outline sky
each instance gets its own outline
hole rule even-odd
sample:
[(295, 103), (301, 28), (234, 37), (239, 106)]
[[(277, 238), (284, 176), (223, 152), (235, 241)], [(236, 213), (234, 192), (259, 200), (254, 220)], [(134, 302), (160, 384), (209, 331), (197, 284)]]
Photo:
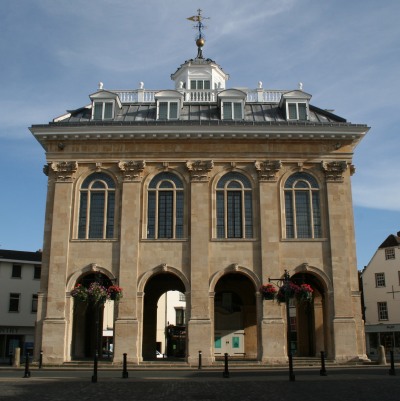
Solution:
[(186, 18), (196, 14), (200, 6), (206, 19), (204, 56), (216, 61), (231, 77), (226, 86), (256, 88), (259, 80), (265, 89), (297, 89), (299, 81), (303, 83), (303, 90), (312, 95), (311, 104), (324, 109), (334, 109), (336, 114), (355, 124), (367, 124), (371, 129), (355, 150), (354, 163), (357, 172), (352, 178), (358, 269), (366, 266), (378, 247), (388, 235), (400, 232), (400, 182), (395, 178), (399, 162), (400, 136), (400, 110), (398, 97), (400, 92), (400, 0), (210, 0), (15, 0), (2, 2), (0, 17), (0, 206), (0, 249), (35, 251), (42, 248), (47, 179), (42, 170), (46, 162), (44, 151), (28, 129), (32, 124), (46, 123), (69, 110), (89, 104), (89, 94), (96, 92), (99, 82), (104, 82), (104, 89), (137, 89), (142, 81), (146, 89), (173, 89), (170, 77), (183, 62), (197, 55), (193, 23)]

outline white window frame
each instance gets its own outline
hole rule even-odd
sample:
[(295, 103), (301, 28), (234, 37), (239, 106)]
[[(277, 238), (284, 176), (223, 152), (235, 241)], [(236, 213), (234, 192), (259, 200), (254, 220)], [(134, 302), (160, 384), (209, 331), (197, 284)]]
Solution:
[[(115, 105), (115, 101), (106, 100), (98, 101), (100, 100), (95, 100), (93, 101), (92, 112), (92, 120), (97, 121), (110, 120), (114, 118)], [(105, 117), (105, 111), (106, 107), (104, 106), (107, 104), (112, 104), (111, 117)], [(101, 105), (101, 118), (95, 118), (95, 111), (96, 105), (100, 105), (99, 104)]]
[(395, 248), (385, 248), (385, 260), (391, 260), (395, 259)]
[[(168, 120), (179, 120), (180, 116), (180, 102), (177, 100), (158, 100), (157, 103), (157, 120), (165, 121)], [(160, 119), (160, 107), (161, 103), (167, 103), (167, 118), (165, 119)], [(177, 107), (177, 113), (176, 117), (171, 117), (171, 105), (172, 103), (176, 103)]]
[[(211, 90), (211, 80), (207, 79), (190, 79), (190, 90)], [(209, 88), (206, 89), (205, 86), (205, 82), (208, 82), (209, 84)], [(193, 82), (197, 83), (194, 85), (197, 87), (193, 88), (192, 86), (192, 82)], [(199, 82), (202, 82), (202, 88), (199, 88)]]
[[(223, 100), (221, 103), (221, 120), (232, 121), (239, 121), (244, 119), (244, 105), (243, 101), (231, 100)], [(225, 104), (228, 104), (228, 102), (231, 106), (231, 118), (225, 118)], [(240, 104), (241, 108), (241, 115), (239, 119), (235, 115), (235, 104)]]
[(378, 272), (380, 273), (375, 273), (375, 284), (376, 288), (386, 287), (385, 278), (385, 273), (383, 272)]
[[(296, 102), (291, 101), (287, 101), (286, 104), (286, 112), (287, 120), (296, 121), (306, 121), (308, 120), (309, 112), (308, 103), (306, 102), (300, 102), (296, 101)], [(306, 113), (305, 119), (300, 119), (299, 107), (300, 103), (301, 105), (305, 105), (305, 109)], [(295, 105), (296, 107), (296, 114), (295, 118), (292, 118), (290, 117), (289, 108), (291, 105)]]
[(389, 320), (388, 311), (387, 302), (377, 302), (378, 316), (378, 320), (381, 321), (387, 321)]

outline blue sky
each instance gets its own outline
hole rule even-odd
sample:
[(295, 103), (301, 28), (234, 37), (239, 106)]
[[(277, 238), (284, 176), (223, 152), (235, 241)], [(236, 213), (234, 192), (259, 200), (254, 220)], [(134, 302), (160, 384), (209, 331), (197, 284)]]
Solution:
[(400, 231), (400, 185), (396, 175), (399, 162), (400, 134), (400, 115), (398, 95), (400, 91), (400, 2), (396, 0), (212, 0), (194, 1), (190, 0), (18, 0), (3, 2), (0, 17), (0, 169), (1, 175), (0, 248), (33, 251), (42, 247), (47, 181), (41, 169), (45, 163), (44, 151), (27, 129), (31, 124), (47, 123), (64, 112), (90, 103), (88, 95), (96, 91), (98, 82), (103, 81), (105, 89), (136, 89), (143, 80), (146, 89), (173, 88), (170, 76), (182, 62), (196, 56), (193, 23), (185, 19), (202, 7), (204, 16), (208, 16), (204, 57), (214, 59), (231, 76), (227, 86), (255, 88), (261, 79), (265, 89), (296, 89), (300, 81), (304, 90), (313, 95), (311, 103), (320, 108), (334, 109), (335, 113), (354, 123), (366, 124), (372, 128), (356, 150), (354, 160), (356, 172), (352, 179), (358, 262), (359, 269), (366, 265), (378, 247), (388, 235)]

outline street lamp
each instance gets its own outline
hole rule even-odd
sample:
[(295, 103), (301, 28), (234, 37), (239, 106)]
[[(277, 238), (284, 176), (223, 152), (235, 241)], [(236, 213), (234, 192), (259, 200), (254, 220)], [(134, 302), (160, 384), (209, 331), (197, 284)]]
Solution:
[(291, 348), (291, 336), (290, 311), (290, 307), (289, 303), (290, 299), (290, 275), (286, 269), (284, 273), (283, 279), (273, 279), (269, 278), (268, 281), (270, 282), (275, 281), (282, 284), (280, 287), (284, 289), (286, 309), (287, 331), (287, 352), (289, 363), (289, 381), (295, 381), (295, 376), (293, 370), (293, 360)]

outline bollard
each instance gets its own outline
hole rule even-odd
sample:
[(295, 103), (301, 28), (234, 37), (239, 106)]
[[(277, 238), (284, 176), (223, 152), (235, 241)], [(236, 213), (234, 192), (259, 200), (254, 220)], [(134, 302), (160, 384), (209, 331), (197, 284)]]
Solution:
[(93, 383), (97, 383), (97, 379), (98, 361), (98, 353), (96, 349), (94, 359), (93, 373), (91, 381)]
[(39, 369), (43, 368), (42, 367), (43, 359), (43, 350), (40, 351), (39, 362)]
[(29, 368), (29, 353), (27, 352), (25, 356), (25, 372), (23, 378), (30, 378), (31, 374)]
[(390, 360), (391, 366), (389, 370), (389, 375), (396, 375), (395, 371), (394, 360), (394, 353), (392, 349), (390, 352)]
[(202, 369), (202, 351), (197, 352), (199, 353), (198, 369)]
[(14, 350), (13, 359), (13, 367), (19, 368), (20, 366), (21, 355), (20, 353), (21, 349), (18, 347), (17, 346)]
[(379, 345), (378, 348), (378, 364), (381, 365), (387, 365), (385, 350), (385, 349), (383, 345)]
[(128, 378), (127, 363), (127, 353), (124, 353), (123, 356), (123, 369), (122, 378)]
[(229, 378), (228, 363), (228, 353), (226, 353), (224, 354), (225, 358), (225, 366), (223, 374), (224, 379), (225, 378)]
[(321, 363), (320, 376), (327, 376), (327, 374), (325, 366), (325, 358), (324, 351), (322, 351), (320, 352), (321, 356)]

